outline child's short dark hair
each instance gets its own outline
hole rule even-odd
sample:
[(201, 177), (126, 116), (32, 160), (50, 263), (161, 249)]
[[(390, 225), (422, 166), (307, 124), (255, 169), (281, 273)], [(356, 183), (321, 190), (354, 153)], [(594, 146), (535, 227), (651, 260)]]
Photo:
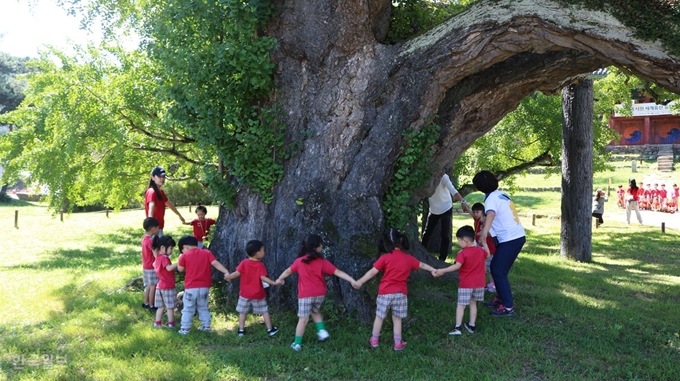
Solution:
[(198, 205), (197, 207), (196, 205), (195, 212), (201, 211), (205, 214), (207, 214), (207, 209), (206, 207), (202, 205)]
[(152, 243), (152, 248), (154, 249), (158, 249), (161, 247), (172, 247), (176, 246), (176, 243), (172, 237), (168, 235), (165, 235), (160, 237), (158, 236), (154, 236)]
[(478, 202), (474, 204), (473, 204), (471, 209), (473, 210), (471, 211), (480, 211), (485, 212), (485, 208), (483, 204)]
[(478, 190), (483, 193), (488, 194), (498, 189), (498, 181), (494, 174), (486, 170), (484, 170), (477, 173), (473, 178), (473, 183)]
[(149, 217), (144, 220), (143, 225), (145, 232), (148, 232), (151, 228), (158, 227), (160, 226), (159, 221), (156, 219), (152, 217)]
[(196, 238), (195, 237), (190, 235), (186, 235), (181, 238), (180, 239), (177, 246), (180, 252), (184, 252), (183, 251), (184, 246), (198, 246), (198, 242)]
[(252, 257), (264, 247), (264, 245), (261, 241), (257, 240), (252, 240), (247, 242), (246, 247), (246, 252), (249, 257)]
[(458, 229), (456, 233), (456, 237), (459, 238), (468, 238), (473, 241), (475, 240), (475, 233), (474, 228), (468, 225), (465, 225)]

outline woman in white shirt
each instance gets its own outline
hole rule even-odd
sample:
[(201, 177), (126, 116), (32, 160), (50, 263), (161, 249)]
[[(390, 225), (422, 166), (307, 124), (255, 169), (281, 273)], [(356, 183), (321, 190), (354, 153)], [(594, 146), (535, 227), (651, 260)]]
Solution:
[(423, 246), (427, 247), (429, 241), (438, 224), (441, 222), (440, 233), (440, 240), (439, 259), (444, 262), (447, 258), (452, 232), (452, 208), (453, 204), (452, 197), (456, 200), (461, 202), (462, 207), (465, 212), (469, 212), (466, 202), (452, 184), (448, 175), (444, 174), (434, 193), (429, 199), (429, 212), (421, 241)]
[(498, 180), (490, 171), (482, 171), (474, 176), (473, 183), (479, 191), (485, 193), (486, 222), (480, 236), (480, 241), (484, 243), (491, 227), (495, 231), (498, 242), (490, 267), (498, 295), (488, 306), (494, 308), (490, 314), (497, 316), (514, 316), (514, 303), (508, 276), (510, 270), (526, 241), (525, 232), (520, 222), (513, 202), (509, 195), (498, 190)]

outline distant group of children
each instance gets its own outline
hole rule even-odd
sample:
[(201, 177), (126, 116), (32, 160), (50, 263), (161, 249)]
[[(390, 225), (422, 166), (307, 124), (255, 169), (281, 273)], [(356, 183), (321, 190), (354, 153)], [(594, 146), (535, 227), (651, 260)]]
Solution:
[[(404, 234), (393, 228), (385, 233), (378, 244), (381, 255), (368, 272), (357, 281), (322, 257), (323, 242), (320, 236), (311, 233), (304, 239), (296, 260), (275, 280), (270, 279), (262, 260), (266, 254), (262, 241), (252, 240), (246, 244), (246, 257), (231, 274), (207, 249), (200, 247), (201, 239), (207, 238), (207, 231), (194, 229), (194, 236), (183, 236), (177, 244), (170, 236), (159, 234), (159, 221), (153, 217), (145, 218), (143, 225), (145, 234), (142, 240), (143, 277), (145, 289), (143, 307), (156, 312), (153, 327), (175, 328), (174, 311), (177, 304), (177, 294), (175, 286), (175, 271), (185, 272), (182, 317), (179, 333), (185, 335), (191, 331), (193, 315), (197, 314), (201, 324), (199, 330), (210, 332), (211, 328), (211, 316), (208, 306), (209, 289), (212, 282), (211, 269), (215, 268), (224, 274), (224, 279), (230, 281), (240, 278), (240, 290), (236, 310), (239, 314), (238, 337), (246, 334), (245, 320), (249, 312), (262, 315), (268, 334), (273, 337), (280, 329), (272, 324), (266, 299), (265, 286), (282, 286), (289, 275), (298, 274), (298, 319), (292, 349), (299, 352), (302, 348), (302, 340), (310, 315), (314, 321), (318, 340), (322, 342), (331, 336), (325, 328), (321, 310), (327, 291), (324, 275), (332, 275), (345, 280), (357, 289), (380, 272), (384, 273), (379, 285), (375, 320), (369, 343), (374, 348), (378, 347), (381, 327), (390, 310), (392, 315), (394, 350), (402, 350), (407, 344), (402, 338), (402, 322), (408, 311), (407, 280), (412, 270), (423, 269), (437, 277), (449, 272), (458, 271), (460, 279), (455, 327), (449, 335), (461, 335), (461, 327), (474, 334), (477, 314), (477, 301), (483, 301), (485, 288), (493, 286), (493, 279), (487, 284), (486, 275), (494, 244), (491, 234), (486, 242), (477, 242), (484, 223), (484, 205), (474, 204), (471, 213), (475, 227), (464, 226), (455, 233), (461, 248), (454, 264), (444, 269), (436, 269), (407, 254), (410, 243)], [(177, 263), (172, 264), (171, 255), (176, 245), (180, 253)], [(205, 221), (206, 207), (198, 207), (197, 212), (200, 221)], [(469, 321), (463, 327), (462, 322), (465, 309), (470, 306)], [(167, 316), (167, 324), (161, 323), (164, 312)]]
[(629, 195), (627, 197), (627, 192), (622, 185), (618, 185), (617, 196), (617, 205), (621, 208), (626, 209), (630, 201), (637, 201), (639, 210), (647, 210), (671, 213), (675, 213), (678, 209), (678, 199), (680, 195), (680, 189), (677, 184), (673, 184), (672, 189), (667, 190), (665, 184), (661, 184), (659, 189), (658, 182), (652, 185), (648, 183), (643, 187), (637, 188), (637, 193), (635, 199)]

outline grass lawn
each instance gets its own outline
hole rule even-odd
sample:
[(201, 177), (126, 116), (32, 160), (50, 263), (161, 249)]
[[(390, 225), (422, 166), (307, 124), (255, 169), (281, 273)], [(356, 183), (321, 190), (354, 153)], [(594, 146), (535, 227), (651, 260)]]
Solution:
[[(677, 247), (680, 235), (675, 229), (662, 236), (656, 227), (629, 226), (610, 220), (594, 233), (593, 263), (577, 263), (559, 256), (559, 220), (541, 219), (536, 227), (526, 222), (528, 242), (510, 274), (518, 310), (514, 318), (492, 317), (481, 304), (477, 334), (448, 337), (454, 319), (457, 281), (416, 276), (409, 284), (409, 316), (404, 322), (404, 338), (409, 344), (403, 352), (393, 352), (391, 345), (391, 323), (386, 321), (379, 349), (368, 347), (371, 326), (337, 313), (340, 309), (327, 302), (324, 312), (331, 339), (318, 344), (312, 326), (308, 326), (301, 353), (289, 349), (297, 319), (294, 311), (273, 311), (272, 320), (282, 331), (270, 339), (260, 318), (248, 317), (249, 334), (242, 339), (236, 336), (237, 318), (233, 305), (221, 306), (228, 313), (214, 315), (214, 332), (208, 334), (194, 330), (187, 336), (179, 336), (175, 330), (152, 330), (153, 317), (140, 307), (142, 291), (125, 289), (125, 282), (140, 274), (141, 211), (112, 213), (84, 213), (52, 218), (43, 206), (26, 204), (17, 207), (0, 205), (0, 224), (4, 229), (5, 248), (0, 254), (0, 270), (6, 305), (0, 312), (0, 380), (206, 380), (303, 379), (522, 380), (677, 380), (680, 351), (678, 304), (680, 300), (680, 259)], [(544, 199), (543, 194), (519, 195), (514, 198), (528, 213), (556, 201)], [(165, 233), (177, 236), (191, 232), (170, 217)], [(455, 216), (454, 227), (470, 222), (470, 218)], [(19, 210), (19, 229), (14, 229), (14, 210)]]

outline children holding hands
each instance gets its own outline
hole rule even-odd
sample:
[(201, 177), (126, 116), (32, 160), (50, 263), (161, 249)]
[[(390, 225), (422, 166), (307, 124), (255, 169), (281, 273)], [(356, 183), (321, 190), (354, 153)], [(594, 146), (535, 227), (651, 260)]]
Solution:
[(385, 272), (380, 282), (377, 301), (376, 316), (374, 321), (372, 334), (369, 340), (370, 345), (374, 348), (378, 348), (380, 332), (383, 322), (387, 315), (388, 310), (392, 311), (394, 345), (393, 350), (398, 351), (403, 350), (407, 343), (402, 340), (402, 319), (407, 317), (408, 304), (407, 291), (407, 280), (412, 270), (423, 269), (435, 273), (435, 269), (404, 252), (409, 249), (409, 243), (407, 237), (395, 228), (390, 228), (379, 243), (379, 250), (384, 253), (375, 263), (373, 267), (361, 278), (357, 281), (352, 283), (357, 290), (366, 282), (377, 275), (381, 270)]
[(275, 282), (268, 278), (266, 267), (261, 261), (264, 258), (265, 252), (264, 244), (260, 241), (252, 240), (246, 244), (246, 252), (249, 258), (245, 259), (239, 264), (234, 272), (224, 277), (226, 281), (230, 281), (241, 276), (239, 297), (236, 310), (239, 314), (239, 321), (238, 336), (241, 337), (245, 335), (245, 322), (246, 316), (252, 305), (252, 312), (255, 314), (262, 314), (269, 335), (273, 336), (279, 331), (278, 327), (272, 325), (267, 303), (263, 282), (274, 287), (283, 283)]
[(289, 268), (284, 271), (278, 278), (276, 283), (281, 286), (287, 277), (294, 273), (298, 273), (298, 315), (299, 319), (296, 328), (294, 341), (291, 345), (291, 349), (299, 352), (302, 348), (302, 341), (306, 326), (311, 315), (316, 327), (318, 340), (323, 341), (329, 338), (330, 334), (326, 331), (320, 309), (326, 295), (327, 290), (324, 275), (333, 275), (349, 282), (355, 287), (357, 287), (356, 281), (346, 273), (338, 269), (330, 262), (322, 257), (323, 242), (321, 237), (315, 234), (310, 234), (303, 241), (298, 257)]
[[(175, 328), (174, 314), (174, 310), (176, 306), (177, 296), (175, 285), (175, 271), (178, 264), (172, 264), (170, 259), (173, 249), (176, 244), (171, 236), (154, 236), (152, 245), (153, 249), (157, 254), (154, 263), (154, 269), (159, 280), (155, 292), (155, 302), (157, 309), (155, 319), (154, 328)], [(167, 316), (168, 322), (167, 326), (162, 324), (162, 319), (164, 308), (167, 312)]]
[(484, 301), (485, 273), (485, 262), (489, 252), (484, 249), (475, 245), (475, 232), (472, 227), (467, 225), (460, 228), (456, 233), (457, 240), (462, 249), (457, 255), (454, 264), (446, 268), (433, 271), (433, 275), (437, 277), (449, 272), (458, 271), (459, 277), (458, 299), (456, 313), (456, 321), (454, 329), (448, 335), (461, 335), (461, 326), (466, 306), (470, 305), (469, 322), (464, 325), (465, 329), (470, 333), (474, 333), (476, 328), (477, 306), (476, 301)]
[(219, 262), (209, 250), (198, 248), (198, 242), (196, 238), (192, 236), (184, 236), (179, 240), (178, 245), (179, 249), (182, 254), (179, 258), (177, 269), (181, 272), (186, 272), (185, 276), (184, 305), (182, 312), (181, 327), (178, 333), (185, 335), (189, 333), (192, 323), (193, 316), (197, 312), (202, 325), (199, 330), (210, 332), (211, 328), (211, 316), (208, 305), (209, 289), (212, 284), (211, 266), (225, 274), (225, 280), (230, 272)]

